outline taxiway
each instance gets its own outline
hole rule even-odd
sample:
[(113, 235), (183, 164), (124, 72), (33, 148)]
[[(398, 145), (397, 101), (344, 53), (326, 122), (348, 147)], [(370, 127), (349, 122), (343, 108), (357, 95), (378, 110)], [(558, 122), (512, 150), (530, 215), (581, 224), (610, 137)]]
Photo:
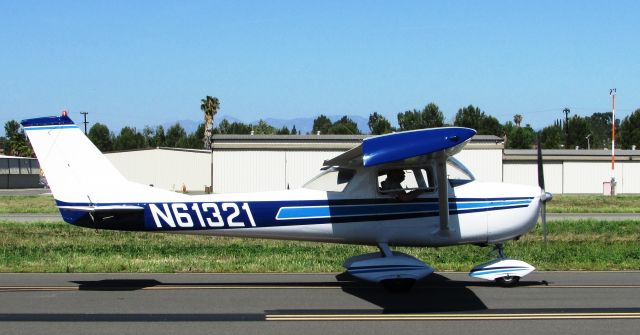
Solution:
[(537, 334), (562, 333), (566, 334), (635, 333), (640, 326), (640, 272), (536, 272), (525, 278), (517, 288), (501, 288), (487, 282), (472, 279), (463, 273), (439, 273), (431, 276), (408, 293), (392, 294), (375, 285), (356, 281), (343, 274), (64, 274), (0, 274), (0, 333), (12, 334), (125, 333), (182, 334), (217, 333), (267, 334), (276, 333), (332, 334), (337, 333), (362, 334), (382, 334), (430, 331), (440, 334), (482, 333), (503, 334)]

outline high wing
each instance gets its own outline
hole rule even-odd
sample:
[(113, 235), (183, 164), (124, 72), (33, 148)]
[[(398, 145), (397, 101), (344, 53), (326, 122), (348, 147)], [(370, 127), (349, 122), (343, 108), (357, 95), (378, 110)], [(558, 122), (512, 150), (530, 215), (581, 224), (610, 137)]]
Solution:
[[(474, 129), (459, 127), (446, 127), (442, 128), (430, 128), (383, 135), (364, 139), (362, 144), (334, 158), (324, 162), (324, 166), (359, 166), (370, 167), (393, 162), (410, 164), (428, 160), (436, 160), (436, 172), (438, 184), (447, 179), (446, 163), (447, 158), (460, 152), (463, 148), (476, 133)], [(449, 234), (449, 218), (448, 187), (438, 187), (440, 222), (440, 234)]]
[(407, 161), (407, 163), (429, 159), (433, 159), (439, 156), (450, 157), (461, 151), (468, 142), (476, 133), (474, 129), (459, 127), (445, 127), (443, 128), (433, 128), (393, 133), (364, 139), (362, 144), (334, 158), (324, 162), (324, 166), (361, 166), (368, 167), (393, 162)]

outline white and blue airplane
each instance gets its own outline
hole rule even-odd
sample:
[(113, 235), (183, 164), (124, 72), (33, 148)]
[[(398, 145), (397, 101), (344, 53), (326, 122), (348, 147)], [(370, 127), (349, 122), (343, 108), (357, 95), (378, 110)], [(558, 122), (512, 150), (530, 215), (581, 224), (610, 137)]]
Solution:
[(504, 257), (503, 243), (520, 237), (535, 227), (541, 206), (544, 221), (544, 204), (552, 195), (545, 192), (539, 151), (539, 187), (476, 181), (471, 172), (454, 157), (476, 133), (473, 129), (454, 127), (415, 130), (366, 138), (356, 147), (324, 163), (321, 173), (299, 189), (283, 191), (228, 194), (186, 195), (128, 181), (92, 143), (65, 113), (61, 116), (28, 119), (21, 122), (43, 170), (63, 219), (70, 224), (97, 229), (180, 233), (325, 242), (377, 246), (380, 252), (351, 257), (343, 263), (349, 274), (366, 281), (379, 282), (389, 289), (409, 289), (414, 282), (433, 273), (433, 268), (410, 255), (391, 251), (390, 246), (436, 247), (468, 244), (497, 246), (498, 258), (471, 269), (470, 276), (495, 281), (505, 286), (516, 285), (519, 279), (535, 269), (529, 263)]

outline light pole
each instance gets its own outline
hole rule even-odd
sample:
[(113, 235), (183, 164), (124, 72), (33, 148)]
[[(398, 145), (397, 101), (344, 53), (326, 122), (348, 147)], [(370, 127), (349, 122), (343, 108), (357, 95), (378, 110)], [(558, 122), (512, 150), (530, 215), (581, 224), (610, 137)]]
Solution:
[(586, 136), (586, 139), (588, 143), (588, 150), (590, 150), (590, 137), (592, 136), (591, 132), (590, 134)]
[(88, 112), (80, 112), (80, 114), (82, 114), (84, 118), (84, 132), (86, 136), (87, 134), (87, 126), (88, 122), (87, 121), (87, 116)]
[(565, 148), (568, 148), (569, 146), (569, 123), (568, 114), (570, 113), (570, 109), (567, 107), (568, 108), (564, 108), (563, 113), (565, 113), (565, 127), (566, 137), (565, 144)]

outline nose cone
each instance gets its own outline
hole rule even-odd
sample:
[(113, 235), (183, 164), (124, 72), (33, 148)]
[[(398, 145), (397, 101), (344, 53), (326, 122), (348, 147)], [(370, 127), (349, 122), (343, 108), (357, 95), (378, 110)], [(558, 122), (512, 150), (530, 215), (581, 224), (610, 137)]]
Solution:
[(490, 243), (501, 242), (509, 240), (525, 234), (534, 227), (537, 221), (540, 207), (543, 203), (542, 199), (545, 198), (545, 194), (538, 186), (532, 186), (508, 184), (496, 184), (492, 192), (499, 195), (503, 198), (508, 198), (513, 202), (513, 206), (496, 211), (490, 211), (488, 214), (488, 240)]

